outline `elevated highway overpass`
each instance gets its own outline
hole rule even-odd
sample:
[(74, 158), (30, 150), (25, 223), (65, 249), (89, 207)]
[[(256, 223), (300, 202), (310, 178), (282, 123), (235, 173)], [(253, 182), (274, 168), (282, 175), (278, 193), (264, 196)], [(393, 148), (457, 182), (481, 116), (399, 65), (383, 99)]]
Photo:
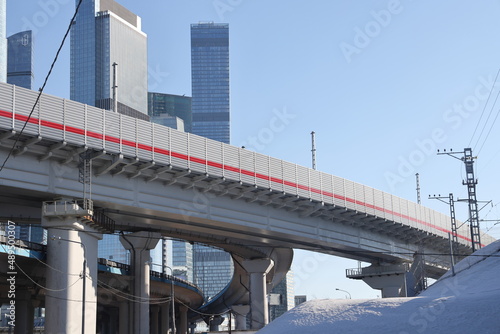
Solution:
[[(274, 266), (271, 270), (276, 280), (285, 274), (291, 262), (290, 248), (300, 248), (365, 261), (377, 265), (411, 262), (416, 251), (425, 252), (428, 276), (437, 277), (449, 267), (449, 249), (450, 217), (409, 201), (351, 181), (257, 153), (119, 114), (44, 94), (28, 120), (38, 93), (6, 84), (0, 84), (0, 160), (4, 159), (15, 144), (10, 158), (0, 175), (0, 216), (9, 217), (42, 219), (41, 203), (59, 198), (69, 199), (82, 197), (82, 185), (79, 181), (78, 163), (83, 157), (92, 163), (92, 199), (94, 207), (115, 220), (117, 230), (129, 232), (147, 231), (218, 246), (248, 261), (273, 258)], [(458, 229), (456, 251), (464, 254), (471, 253), (469, 227), (465, 225)], [(248, 294), (240, 287), (226, 290), (235, 304), (248, 301)], [(221, 302), (212, 304), (214, 313), (228, 307), (221, 296)], [(482, 235), (482, 244), (488, 244), (494, 240), (487, 235)], [(27, 124), (21, 135), (21, 130), (27, 120)]]

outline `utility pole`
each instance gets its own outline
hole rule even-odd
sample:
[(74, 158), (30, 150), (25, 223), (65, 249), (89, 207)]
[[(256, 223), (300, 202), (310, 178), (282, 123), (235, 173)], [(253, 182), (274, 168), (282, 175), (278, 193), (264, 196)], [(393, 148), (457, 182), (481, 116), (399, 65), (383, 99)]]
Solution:
[[(439, 196), (441, 195), (435, 196), (436, 195), (430, 196), (429, 194), (429, 199), (436, 199), (444, 203), (449, 205), (450, 209), (451, 227), (451, 234), (452, 240), (455, 245), (458, 244), (457, 228), (455, 210), (454, 204), (455, 202), (453, 195), (453, 193), (449, 193), (449, 197)], [(445, 201), (446, 198), (449, 201)]]
[(417, 199), (417, 203), (420, 204), (421, 204), (420, 190), (419, 173), (414, 174), (416, 175), (416, 183)]
[[(479, 221), (476, 191), (477, 180), (474, 175), (474, 160), (478, 157), (472, 157), (472, 148), (464, 148), (464, 151), (460, 152), (454, 152), (453, 150), (441, 152), (438, 151), (437, 155), (448, 155), (465, 163), (466, 179), (462, 181), (462, 184), (467, 186), (468, 192), (468, 199), (469, 219), (472, 250), (473, 252), (481, 248), (480, 234)], [(458, 154), (464, 154), (461, 158), (457, 157)]]
[(115, 61), (112, 65), (113, 69), (113, 84), (112, 88), (113, 96), (113, 111), (116, 113), (118, 113), (118, 103), (117, 96), (118, 92), (117, 77), (117, 67), (118, 65)]
[(311, 148), (312, 156), (312, 169), (316, 170), (316, 155), (315, 138), (315, 132), (313, 131), (311, 132), (312, 146), (312, 150)]

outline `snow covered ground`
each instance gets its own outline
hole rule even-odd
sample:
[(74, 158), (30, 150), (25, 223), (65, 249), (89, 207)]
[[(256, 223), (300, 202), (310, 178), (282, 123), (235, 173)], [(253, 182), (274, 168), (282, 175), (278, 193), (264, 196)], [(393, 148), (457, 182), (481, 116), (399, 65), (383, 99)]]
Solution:
[(291, 310), (261, 330), (256, 334), (285, 334), (360, 333), (381, 334), (394, 333), (399, 334), (422, 333), (495, 333), (500, 334), (500, 241), (496, 241), (463, 260), (455, 266), (455, 277), (450, 271), (420, 295), (413, 298), (397, 298), (362, 300), (315, 300), (307, 302)]

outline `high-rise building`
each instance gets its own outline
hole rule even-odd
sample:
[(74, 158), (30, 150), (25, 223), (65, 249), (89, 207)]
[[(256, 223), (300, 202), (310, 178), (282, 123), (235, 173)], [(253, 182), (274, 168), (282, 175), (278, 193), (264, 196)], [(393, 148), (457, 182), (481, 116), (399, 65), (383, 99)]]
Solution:
[(225, 286), (231, 281), (233, 273), (233, 263), (230, 254), (220, 249), (197, 244), (195, 244), (193, 249), (194, 259), (194, 282), (203, 292), (206, 299), (211, 299), (224, 289)]
[(276, 302), (272, 303), (270, 301), (269, 310), (269, 315), (271, 322), (277, 318), (285, 313), (295, 307), (294, 285), (293, 272), (290, 270), (280, 283), (277, 284), (271, 291), (270, 296), (275, 296)]
[(172, 240), (172, 267), (174, 275), (175, 276), (190, 282), (194, 282), (193, 271), (193, 245), (187, 242), (178, 240)]
[(131, 12), (113, 0), (83, 0), (71, 32), (70, 83), (70, 96), (72, 100), (111, 110), (114, 106), (113, 91), (115, 69), (117, 79), (116, 83), (117, 89), (118, 112), (139, 118), (148, 119), (147, 112), (147, 35), (141, 31), (141, 18)]
[(184, 131), (188, 132), (192, 132), (192, 126), (191, 97), (168, 94), (149, 92), (148, 95), (148, 114), (151, 118), (151, 121), (161, 124), (179, 129), (179, 128), (170, 125), (164, 122), (168, 117), (166, 116), (177, 117), (183, 120)]
[(23, 31), (8, 37), (7, 77), (7, 83), (29, 89), (32, 89), (34, 78), (34, 69), (33, 65), (34, 55), (33, 49), (34, 51), (33, 35), (31, 30)]
[(7, 78), (7, 51), (6, 28), (6, 0), (0, 0), (0, 82), (6, 82)]
[(192, 82), (192, 133), (226, 143), (230, 143), (230, 102), (229, 71), (229, 28), (228, 24), (207, 23), (191, 24), (191, 60)]

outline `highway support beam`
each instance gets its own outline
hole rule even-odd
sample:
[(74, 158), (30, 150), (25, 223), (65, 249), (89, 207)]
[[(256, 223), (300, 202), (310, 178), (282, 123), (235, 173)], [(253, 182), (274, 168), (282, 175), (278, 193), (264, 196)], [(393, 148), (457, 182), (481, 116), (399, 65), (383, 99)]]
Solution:
[(273, 267), (274, 265), (274, 260), (267, 258), (261, 258), (259, 259), (244, 260), (242, 264), (243, 268), (246, 270), (250, 277), (250, 303), (251, 325), (251, 330), (260, 329), (269, 323), (268, 310), (267, 293), (266, 280), (266, 276)]
[(361, 279), (373, 289), (381, 290), (382, 298), (405, 297), (407, 292), (406, 285), (408, 277), (408, 266), (405, 264), (398, 264), (394, 265), (374, 265), (356, 270), (348, 270), (347, 277), (353, 279)]
[(46, 333), (80, 333), (87, 334), (96, 333), (97, 307), (97, 281), (98, 277), (97, 258), (98, 240), (102, 239), (101, 232), (89, 225), (87, 217), (92, 216), (92, 210), (85, 209), (72, 200), (68, 201), (62, 201), (47, 202), (43, 203), (42, 226), (48, 230), (47, 255), (47, 292), (45, 300), (46, 316), (45, 329)]
[(124, 234), (120, 236), (120, 241), (125, 249), (129, 250), (131, 255), (131, 261), (134, 279), (133, 290), (133, 294), (136, 299), (131, 308), (132, 312), (131, 317), (133, 321), (132, 333), (150, 333), (150, 305), (149, 301), (150, 295), (150, 250), (155, 248), (161, 236), (160, 233), (141, 231), (128, 234)]

